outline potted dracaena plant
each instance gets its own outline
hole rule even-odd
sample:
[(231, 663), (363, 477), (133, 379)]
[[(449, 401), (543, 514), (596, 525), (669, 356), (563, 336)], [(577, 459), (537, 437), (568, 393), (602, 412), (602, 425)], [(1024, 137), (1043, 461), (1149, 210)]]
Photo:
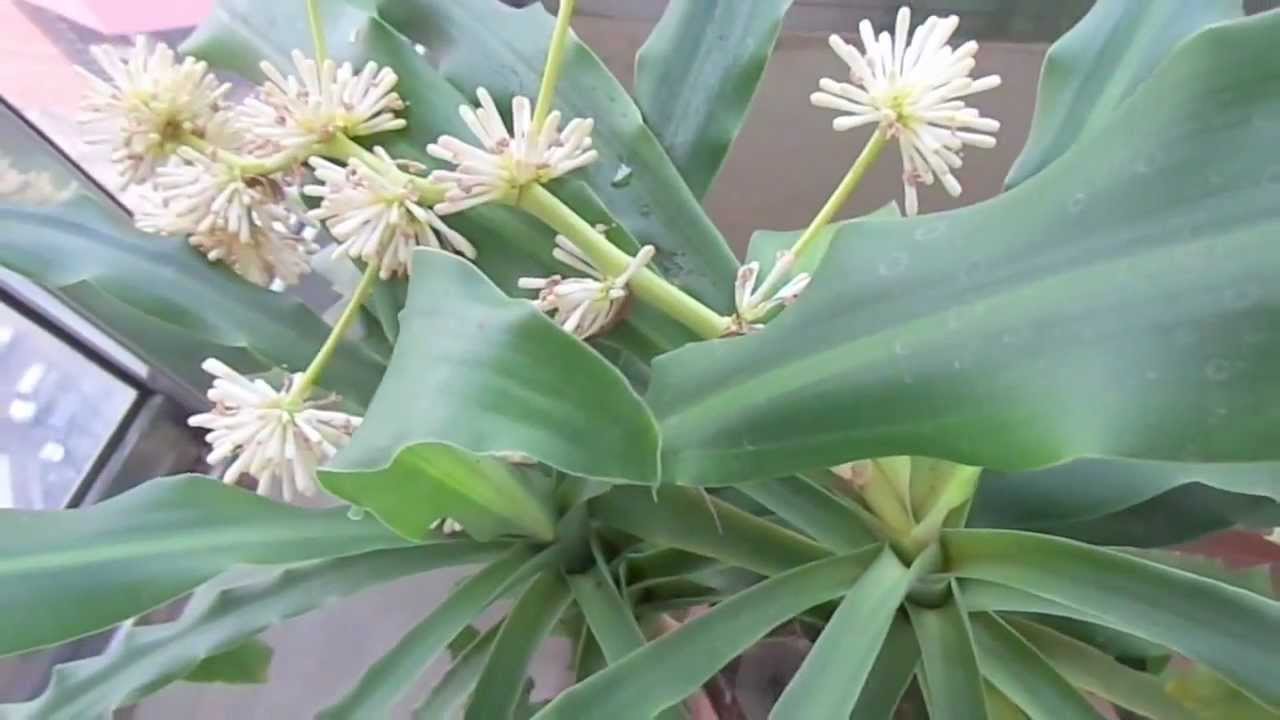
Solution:
[[(105, 655), (60, 666), (39, 698), (0, 707), (4, 718), (99, 718), (177, 679), (260, 679), (271, 654), (254, 637), (279, 622), (366, 587), (447, 566), (479, 566), (365, 673), (316, 700), (324, 718), (385, 718), (437, 657), (452, 667), (415, 709), (416, 718), (667, 719), (696, 716), (885, 720), (898, 711), (936, 718), (1273, 717), (1280, 708), (1280, 609), (1268, 582), (1168, 548), (1220, 529), (1276, 526), (1280, 448), (1280, 54), (1280, 12), (1245, 17), (1238, 0), (1168, 3), (1102, 0), (1048, 52), (1031, 137), (999, 197), (953, 212), (921, 213), (923, 187), (960, 194), (965, 153), (994, 146), (1001, 126), (977, 107), (1001, 78), (976, 72), (978, 44), (956, 40), (961, 18), (897, 15), (892, 27), (829, 40), (846, 74), (817, 82), (809, 112), (829, 112), (838, 137), (788, 138), (850, 152), (851, 169), (804, 230), (758, 233), (742, 266), (699, 206), (742, 123), (790, 0), (674, 0), (640, 54), (632, 97), (570, 31), (574, 0), (560, 0), (557, 18), (484, 0), (221, 2), (180, 53), (142, 39), (130, 48), (98, 48), (85, 110), (86, 139), (103, 143), (139, 202), (133, 230), (55, 164), (40, 169), (29, 141), (5, 169), (0, 262), (60, 291), (168, 371), (202, 384), (212, 375), (208, 409), (189, 420), (204, 431), (224, 484), (197, 475), (159, 479), (97, 505), (63, 512), (0, 513), (0, 654), (22, 653), (126, 623)], [(777, 629), (807, 650), (780, 690), (753, 706), (701, 688)], [(356, 268), (332, 328), (280, 290), (318, 263), (310, 225), (328, 229), (337, 266)], [(848, 222), (834, 220), (871, 167), (887, 162), (902, 168), (904, 210)], [(573, 641), (575, 683), (550, 698), (531, 698), (525, 676), (537, 648), (553, 632)], [(254, 93), (235, 103), (210, 66), (262, 79)], [(190, 593), (177, 620), (143, 625), (130, 619)], [(323, 491), (349, 507), (315, 511), (287, 503)], [(495, 602), (508, 611), (482, 632), (472, 625)]]

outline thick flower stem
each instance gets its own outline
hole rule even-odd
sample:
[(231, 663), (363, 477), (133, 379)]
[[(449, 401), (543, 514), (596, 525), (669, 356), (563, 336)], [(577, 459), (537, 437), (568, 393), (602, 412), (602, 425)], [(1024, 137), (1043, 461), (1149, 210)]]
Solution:
[(332, 328), (329, 335), (306, 369), (299, 381), (291, 388), (286, 404), (293, 407), (301, 405), (307, 397), (359, 313), (360, 309), (372, 291), (378, 279), (378, 263), (369, 262), (348, 304)]
[(445, 191), (443, 187), (424, 178), (415, 176), (405, 172), (391, 163), (342, 134), (338, 134), (318, 149), (317, 153), (336, 159), (347, 160), (353, 158), (358, 159), (370, 168), (382, 175), (406, 185), (412, 186), (419, 195), (419, 201), (431, 205), (444, 199)]
[(576, 0), (560, 0), (556, 23), (549, 48), (540, 88), (532, 119), (532, 128), (540, 128), (551, 111), (564, 60), (564, 53), (567, 42), (571, 19), (575, 8)]
[(877, 128), (844, 178), (801, 236), (792, 247), (791, 252), (797, 259), (807, 251), (823, 229), (828, 225), (853, 194), (869, 170), (876, 162), (887, 144), (887, 136), (882, 128)]
[[(606, 275), (617, 276), (627, 269), (633, 258), (612, 244), (608, 239), (557, 197), (540, 185), (531, 184), (522, 189), (516, 202), (517, 207), (533, 215), (558, 232), (568, 238)], [(722, 337), (730, 328), (730, 319), (718, 314), (647, 268), (642, 268), (632, 278), (628, 286), (637, 297), (663, 311), (705, 339)]]
[(243, 176), (265, 176), (286, 170), (296, 165), (305, 158), (306, 154), (297, 150), (283, 151), (266, 158), (251, 158), (217, 146), (198, 136), (186, 133), (178, 142), (193, 149), (210, 158), (234, 168)]
[(316, 61), (321, 63), (327, 58), (327, 51), (323, 25), (318, 6), (318, 0), (306, 0), (306, 5), (309, 24), (313, 41), (315, 57)]

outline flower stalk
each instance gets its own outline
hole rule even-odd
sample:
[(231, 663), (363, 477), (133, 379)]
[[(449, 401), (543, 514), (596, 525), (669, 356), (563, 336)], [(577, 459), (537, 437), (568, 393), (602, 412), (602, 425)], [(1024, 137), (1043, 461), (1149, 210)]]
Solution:
[(554, 103), (555, 92), (561, 75), (571, 20), (577, 0), (560, 0), (556, 22), (551, 41), (533, 116), (532, 128), (540, 129), (547, 118)]
[(323, 62), (327, 57), (327, 49), (323, 26), (318, 6), (318, 0), (306, 0), (306, 5), (310, 31), (312, 36), (315, 55), (317, 62)]
[(848, 201), (879, 158), (887, 144), (887, 136), (883, 128), (877, 128), (843, 179), (800, 237), (791, 248), (791, 253), (797, 260), (808, 250), (824, 228), (829, 225), (839, 211)]
[[(558, 198), (539, 184), (530, 184), (521, 189), (516, 206), (538, 218), (552, 228), (572, 241), (593, 264), (605, 275), (614, 276), (622, 275), (633, 262), (632, 256), (615, 246), (601, 233)], [(730, 329), (731, 319), (718, 314), (647, 268), (641, 268), (630, 278), (629, 287), (636, 296), (661, 310), (707, 340), (721, 337)]]
[(348, 304), (332, 328), (329, 335), (297, 382), (293, 384), (286, 402), (287, 407), (300, 407), (320, 377), (342, 340), (346, 335), (364, 303), (371, 293), (379, 277), (379, 271), (377, 262), (370, 262), (366, 266), (363, 274)]

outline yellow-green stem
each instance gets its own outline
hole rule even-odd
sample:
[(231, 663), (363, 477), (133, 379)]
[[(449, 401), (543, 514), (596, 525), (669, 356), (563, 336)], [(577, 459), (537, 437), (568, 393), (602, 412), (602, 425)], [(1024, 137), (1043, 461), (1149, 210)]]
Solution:
[(318, 6), (318, 0), (306, 0), (307, 14), (314, 47), (315, 59), (318, 63), (323, 63), (327, 56), (327, 50), (323, 26)]
[(876, 162), (887, 143), (887, 137), (882, 129), (877, 128), (844, 178), (802, 235), (793, 246), (791, 250), (794, 256), (798, 258), (807, 250), (825, 227), (830, 224), (840, 209), (844, 206), (870, 169)]
[(561, 73), (571, 20), (577, 0), (560, 0), (556, 23), (548, 53), (531, 125), (535, 130), (540, 129), (552, 109), (556, 89)]
[(419, 194), (419, 200), (429, 205), (433, 205), (443, 200), (445, 192), (444, 188), (423, 178), (412, 175), (401, 170), (392, 162), (388, 162), (375, 153), (365, 148), (344, 135), (338, 134), (318, 150), (321, 154), (344, 160), (356, 158), (372, 169), (385, 176), (400, 182), (410, 184)]
[(286, 402), (287, 406), (296, 407), (306, 400), (312, 388), (319, 379), (342, 340), (346, 335), (364, 303), (373, 289), (378, 279), (378, 265), (374, 262), (369, 262), (348, 304), (332, 328), (329, 335), (304, 372), (301, 378), (291, 389)]
[[(538, 184), (530, 184), (521, 190), (516, 205), (538, 218), (574, 243), (603, 274), (616, 277), (627, 268), (633, 258), (612, 244), (608, 239), (557, 197)], [(718, 314), (647, 268), (643, 268), (633, 276), (628, 286), (636, 297), (661, 310), (702, 337), (711, 339), (723, 336), (730, 328), (730, 319)]]
[(180, 138), (178, 142), (222, 163), (232, 166), (243, 176), (266, 176), (291, 168), (304, 158), (298, 151), (283, 151), (266, 158), (251, 158), (219, 147), (198, 136), (188, 133)]

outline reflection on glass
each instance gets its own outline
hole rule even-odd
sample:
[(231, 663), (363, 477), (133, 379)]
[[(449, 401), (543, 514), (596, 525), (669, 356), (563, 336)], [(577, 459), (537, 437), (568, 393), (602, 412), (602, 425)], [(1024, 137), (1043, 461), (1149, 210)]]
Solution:
[(7, 305), (0, 304), (0, 508), (54, 509), (66, 505), (83, 477), (89, 472), (135, 400), (134, 389)]

